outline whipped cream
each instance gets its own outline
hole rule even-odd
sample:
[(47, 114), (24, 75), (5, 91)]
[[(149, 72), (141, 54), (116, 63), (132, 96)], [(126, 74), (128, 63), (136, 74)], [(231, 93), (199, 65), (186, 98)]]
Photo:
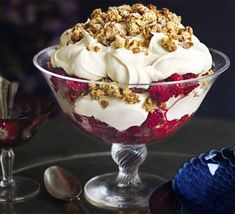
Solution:
[(99, 100), (92, 100), (90, 96), (88, 95), (77, 98), (74, 109), (77, 114), (90, 117), (92, 116), (102, 122), (104, 122), (110, 126), (115, 128), (120, 131), (123, 131), (127, 129), (132, 126), (140, 126), (147, 119), (148, 113), (142, 107), (143, 104), (148, 95), (147, 93), (145, 94), (139, 94), (140, 103), (129, 104), (123, 101), (114, 99), (109, 97), (105, 97), (102, 99), (108, 101), (109, 105), (105, 108), (102, 108)]
[[(88, 33), (84, 31), (84, 35), (82, 40), (81, 40), (75, 44), (66, 45), (70, 38), (71, 30), (69, 30), (62, 34), (60, 41), (61, 41), (62, 48), (54, 51), (51, 56), (51, 62), (53, 67), (59, 67), (63, 68), (68, 75), (91, 80), (98, 80), (102, 78), (107, 76), (106, 61), (106, 48), (101, 44), (91, 37)], [(89, 51), (87, 47), (91, 48), (95, 46), (99, 46), (100, 50), (99, 52)]]
[[(160, 40), (167, 36), (163, 33), (154, 33), (149, 46), (147, 56), (143, 51), (135, 54), (130, 50), (123, 48), (115, 49), (112, 45), (108, 47), (104, 46), (91, 36), (84, 29), (83, 33), (83, 37), (78, 43), (66, 45), (71, 35), (71, 30), (67, 30), (61, 37), (61, 42), (62, 48), (55, 50), (51, 57), (51, 62), (54, 67), (60, 67), (64, 69), (67, 74), (90, 80), (98, 80), (104, 77), (109, 77), (116, 82), (128, 84), (148, 84), (154, 81), (159, 81), (167, 78), (174, 73), (184, 74), (189, 73), (200, 74), (208, 71), (212, 66), (212, 57), (207, 47), (194, 36), (191, 38), (194, 44), (191, 48), (185, 49), (178, 45), (177, 46), (177, 50), (173, 52), (169, 52), (162, 48), (160, 44)], [(97, 46), (101, 49), (97, 52), (87, 50), (87, 47), (94, 48), (92, 47)]]
[(196, 88), (186, 96), (179, 96), (175, 98), (170, 98), (166, 103), (168, 110), (166, 113), (166, 117), (168, 121), (177, 120), (181, 118), (185, 115), (189, 115), (190, 116), (194, 113), (196, 112), (204, 98), (208, 92), (210, 88), (211, 85), (207, 85), (209, 86), (200, 86)]

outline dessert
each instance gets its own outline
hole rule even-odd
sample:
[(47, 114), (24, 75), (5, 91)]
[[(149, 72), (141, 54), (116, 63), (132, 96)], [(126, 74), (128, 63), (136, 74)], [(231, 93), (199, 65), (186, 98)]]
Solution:
[(51, 54), (48, 64), (49, 70), (57, 74), (78, 79), (60, 78), (54, 76), (50, 78), (55, 94), (66, 114), (77, 125), (85, 131), (108, 143), (135, 144), (145, 144), (169, 136), (190, 119), (199, 106), (208, 91), (211, 84), (204, 81), (197, 81), (200, 77), (213, 74), (212, 65), (212, 58), (208, 48), (193, 34), (192, 27), (181, 25), (181, 17), (165, 8), (159, 10), (153, 5), (145, 6), (141, 4), (135, 4), (131, 6), (125, 5), (117, 7), (109, 7), (106, 13), (99, 8), (93, 11), (90, 18), (84, 23), (79, 23), (67, 30), (61, 35), (59, 44)]
[(64, 32), (57, 47), (50, 47), (43, 50), (34, 57), (34, 64), (42, 72), (62, 109), (75, 125), (88, 134), (108, 143), (112, 143), (111, 155), (119, 169), (119, 173), (109, 173), (98, 176), (88, 181), (84, 187), (85, 198), (94, 205), (103, 208), (142, 208), (148, 206), (149, 198), (154, 189), (165, 181), (160, 177), (147, 174), (138, 175), (139, 167), (145, 159), (147, 154), (146, 144), (169, 136), (182, 126), (190, 119), (201, 103), (216, 78), (229, 67), (229, 59), (222, 53), (216, 50), (210, 50), (194, 36), (192, 28), (181, 24), (181, 18), (175, 14), (164, 8), (160, 10), (153, 5), (145, 6), (141, 4), (135, 4), (131, 6), (125, 5), (118, 7), (109, 7), (106, 12), (96, 9), (85, 23), (79, 23)]

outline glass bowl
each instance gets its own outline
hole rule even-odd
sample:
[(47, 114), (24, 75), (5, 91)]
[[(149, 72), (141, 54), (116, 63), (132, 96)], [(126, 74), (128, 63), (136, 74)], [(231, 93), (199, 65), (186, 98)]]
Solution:
[(164, 182), (160, 177), (147, 174), (143, 174), (139, 175), (138, 171), (139, 167), (145, 159), (147, 154), (146, 144), (159, 141), (171, 135), (185, 124), (193, 115), (199, 107), (214, 82), (219, 75), (229, 67), (229, 59), (225, 54), (213, 49), (210, 50), (213, 58), (213, 69), (214, 73), (202, 76), (198, 76), (191, 73), (183, 75), (174, 74), (163, 81), (149, 84), (130, 84), (110, 82), (107, 78), (100, 81), (91, 81), (68, 76), (65, 73), (61, 68), (53, 68), (50, 64), (50, 56), (56, 47), (50, 47), (43, 50), (36, 55), (33, 60), (36, 67), (41, 71), (49, 85), (62, 110), (68, 118), (72, 121), (74, 125), (87, 134), (112, 145), (111, 154), (113, 159), (117, 164), (119, 168), (119, 174), (112, 173), (95, 177), (86, 183), (85, 188), (85, 196), (91, 203), (97, 206), (109, 208), (142, 207), (148, 206), (148, 201), (150, 196), (154, 189)]

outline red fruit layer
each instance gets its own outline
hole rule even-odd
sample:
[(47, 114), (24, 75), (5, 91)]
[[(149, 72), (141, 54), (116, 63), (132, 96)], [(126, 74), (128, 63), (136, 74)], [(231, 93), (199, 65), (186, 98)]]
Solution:
[(147, 124), (145, 125), (149, 128), (152, 128), (158, 125), (160, 125), (164, 123), (164, 118), (163, 113), (159, 110), (158, 109), (152, 113), (151, 112), (149, 113), (145, 123)]
[[(69, 100), (74, 100), (79, 96), (83, 93), (82, 92), (86, 90), (88, 86), (88, 84), (86, 83), (78, 82), (70, 80), (65, 80), (65, 79), (53, 76), (50, 79), (50, 80), (55, 91), (56, 92), (62, 92), (60, 93), (64, 96), (62, 97), (67, 97), (67, 96), (71, 99)], [(63, 69), (59, 68), (55, 68), (57, 69), (53, 69), (54, 72), (61, 75), (66, 76), (66, 74)]]
[[(197, 84), (199, 83), (191, 81), (193, 82), (175, 84), (167, 85), (162, 85), (150, 86), (149, 90), (150, 96), (153, 99), (159, 104), (160, 103), (168, 101), (170, 98), (171, 97), (176, 97), (181, 94), (183, 95), (187, 95), (194, 89), (199, 85)], [(190, 73), (184, 75), (180, 75), (180, 74), (175, 73), (172, 75), (164, 81), (162, 82), (177, 81), (191, 79), (193, 79), (197, 77), (197, 75)]]
[(77, 98), (77, 97), (81, 95), (83, 91), (87, 89), (88, 85), (87, 83), (83, 83), (74, 81), (69, 81), (68, 79), (65, 83), (65, 87), (67, 87), (68, 91), (68, 95), (72, 101), (73, 100)]
[(105, 123), (98, 120), (93, 117), (82, 116), (75, 114), (76, 121), (70, 117), (73, 120), (74, 124), (87, 133), (99, 139), (108, 143), (134, 144), (147, 144), (157, 140), (160, 140), (171, 135), (185, 124), (192, 116), (185, 115), (178, 120), (167, 121), (163, 113), (160, 123), (150, 128), (148, 121), (144, 122), (141, 126), (134, 126), (127, 129), (123, 131), (119, 131), (112, 127), (111, 127)]

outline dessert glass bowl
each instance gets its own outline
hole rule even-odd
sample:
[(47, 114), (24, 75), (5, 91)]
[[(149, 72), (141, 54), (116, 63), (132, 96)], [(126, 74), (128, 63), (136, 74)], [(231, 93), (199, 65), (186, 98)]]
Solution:
[[(183, 75), (174, 74), (169, 78), (164, 81), (147, 84), (124, 84), (102, 81), (96, 82), (67, 76), (61, 68), (51, 70), (47, 67), (50, 60), (50, 56), (55, 47), (50, 47), (43, 50), (36, 55), (33, 60), (36, 67), (41, 71), (48, 83), (61, 108), (66, 115), (79, 129), (92, 136), (105, 142), (112, 144), (111, 154), (113, 159), (117, 164), (119, 168), (119, 174), (111, 173), (95, 177), (86, 183), (85, 188), (85, 195), (87, 200), (96, 206), (108, 208), (115, 208), (144, 207), (148, 206), (148, 201), (151, 194), (165, 179), (148, 174), (139, 174), (138, 169), (145, 159), (147, 155), (146, 144), (160, 140), (171, 135), (188, 121), (197, 110), (216, 78), (229, 67), (229, 60), (227, 56), (216, 50), (210, 49), (213, 59), (213, 68), (214, 74), (198, 77), (190, 73)], [(138, 95), (140, 99), (140, 102), (132, 104), (125, 102), (134, 96), (130, 91)], [(147, 110), (144, 119), (140, 124), (139, 118), (144, 115), (139, 113), (144, 105)], [(153, 109), (153, 104), (145, 101), (149, 95), (156, 105)], [(125, 107), (118, 107), (121, 103), (126, 103)], [(117, 94), (120, 95), (120, 99), (115, 98)], [(99, 100), (100, 90), (103, 91)]]

